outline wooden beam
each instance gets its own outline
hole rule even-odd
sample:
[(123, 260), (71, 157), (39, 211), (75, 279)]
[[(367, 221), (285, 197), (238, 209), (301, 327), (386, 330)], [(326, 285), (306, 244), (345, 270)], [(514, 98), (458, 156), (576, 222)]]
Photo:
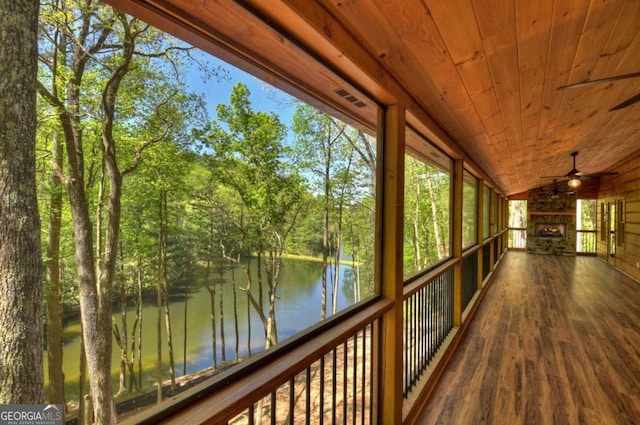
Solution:
[(383, 139), (378, 142), (382, 149), (381, 165), (382, 179), (378, 180), (380, 186), (378, 208), (376, 216), (380, 217), (382, 237), (376, 239), (381, 255), (381, 295), (385, 298), (393, 301), (395, 306), (383, 316), (379, 350), (380, 354), (377, 365), (379, 372), (377, 386), (379, 397), (379, 408), (374, 410), (380, 415), (374, 423), (397, 424), (402, 423), (402, 377), (403, 355), (402, 351), (403, 331), (403, 254), (404, 178), (405, 131), (404, 108), (400, 105), (392, 105), (381, 112), (380, 133)]
[(454, 267), (454, 300), (453, 302), (454, 326), (459, 327), (462, 323), (462, 234), (463, 212), (463, 195), (464, 173), (464, 164), (462, 160), (454, 160), (453, 185), (453, 212), (451, 217), (452, 221), (452, 257), (459, 260)]
[[(484, 195), (485, 185), (484, 181), (480, 180), (478, 181), (477, 200), (477, 244), (482, 247), (484, 240)], [(479, 248), (477, 256), (477, 263), (476, 267), (477, 285), (479, 291), (482, 287), (483, 280), (484, 248)]]

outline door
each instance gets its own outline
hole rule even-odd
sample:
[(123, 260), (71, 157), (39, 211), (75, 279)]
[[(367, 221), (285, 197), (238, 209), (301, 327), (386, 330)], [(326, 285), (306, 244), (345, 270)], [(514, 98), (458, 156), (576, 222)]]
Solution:
[(616, 240), (616, 202), (609, 202), (608, 207), (609, 215), (608, 213), (607, 228), (608, 226), (607, 232), (608, 236), (607, 241), (607, 261), (611, 264), (615, 264)]

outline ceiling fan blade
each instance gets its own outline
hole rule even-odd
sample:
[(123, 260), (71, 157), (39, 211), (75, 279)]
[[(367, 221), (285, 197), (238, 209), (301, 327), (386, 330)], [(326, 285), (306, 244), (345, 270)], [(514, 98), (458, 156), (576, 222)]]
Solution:
[(615, 106), (609, 110), (609, 112), (622, 109), (627, 107), (639, 101), (640, 101), (640, 93), (634, 96)]
[(618, 175), (620, 173), (616, 172), (597, 172), (599, 173), (594, 173), (584, 174), (584, 177), (589, 178), (593, 178), (597, 177), (606, 176)]
[(600, 79), (590, 80), (582, 82), (572, 84), (568, 84), (563, 86), (558, 87), (557, 90), (563, 90), (569, 88), (573, 88), (582, 87), (595, 84), (620, 80), (630, 78), (640, 77), (640, 72), (636, 72), (634, 73), (626, 74), (622, 75), (609, 77)]

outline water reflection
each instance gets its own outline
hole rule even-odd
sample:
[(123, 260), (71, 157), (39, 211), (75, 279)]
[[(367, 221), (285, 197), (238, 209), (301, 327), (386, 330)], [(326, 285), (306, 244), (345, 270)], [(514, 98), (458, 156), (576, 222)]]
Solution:
[[(231, 361), (265, 349), (265, 331), (257, 313), (248, 303), (246, 293), (241, 290), (247, 287), (247, 277), (240, 268), (226, 270), (222, 275), (218, 274), (212, 279), (215, 290), (216, 355), (215, 364)], [(183, 375), (185, 359), (184, 346), (186, 346), (186, 373), (190, 374), (214, 365), (214, 352), (211, 314), (212, 300), (210, 293), (203, 284), (204, 277), (200, 275), (194, 278), (188, 290), (189, 294), (185, 301), (184, 288), (177, 287), (171, 295), (170, 303), (176, 375)], [(279, 342), (321, 321), (322, 267), (320, 262), (293, 260), (288, 259), (283, 261), (278, 287), (275, 311)], [(143, 308), (142, 329), (142, 346), (143, 386), (153, 386), (156, 380), (157, 340), (156, 330), (158, 313), (154, 296), (146, 300)], [(64, 370), (66, 382), (66, 396), (68, 400), (78, 399), (78, 388), (80, 349), (80, 326), (77, 321), (68, 324), (64, 330)], [(351, 305), (356, 301), (352, 266), (340, 265), (339, 273), (337, 312)], [(112, 367), (114, 388), (117, 388), (120, 360), (119, 346), (113, 341)], [(328, 274), (326, 318), (332, 315), (332, 268)], [(131, 304), (127, 309), (129, 329), (133, 326), (135, 318), (135, 307)], [(252, 292), (258, 300), (258, 285), (255, 278), (256, 266), (254, 261)], [(163, 362), (168, 360), (166, 340), (163, 327)], [(263, 289), (264, 304), (263, 311), (268, 312), (266, 282)], [(113, 315), (120, 328), (121, 324), (120, 313)], [(114, 311), (120, 311), (119, 305), (114, 305)], [(128, 329), (128, 336), (130, 340), (132, 330)], [(45, 360), (45, 378), (47, 365)]]

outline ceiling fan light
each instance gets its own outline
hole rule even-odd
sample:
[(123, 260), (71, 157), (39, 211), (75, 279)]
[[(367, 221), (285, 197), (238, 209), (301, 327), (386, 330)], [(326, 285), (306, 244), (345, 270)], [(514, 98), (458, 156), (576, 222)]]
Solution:
[(569, 180), (567, 184), (568, 184), (569, 187), (574, 188), (574, 189), (579, 187), (581, 184), (581, 180), (578, 178), (574, 177)]

